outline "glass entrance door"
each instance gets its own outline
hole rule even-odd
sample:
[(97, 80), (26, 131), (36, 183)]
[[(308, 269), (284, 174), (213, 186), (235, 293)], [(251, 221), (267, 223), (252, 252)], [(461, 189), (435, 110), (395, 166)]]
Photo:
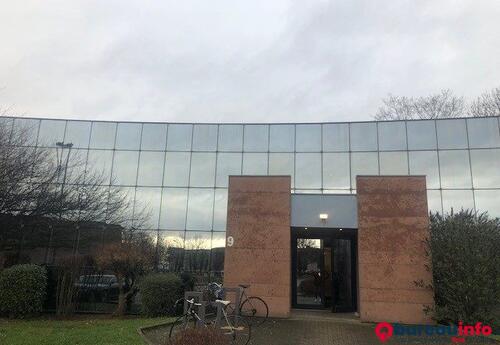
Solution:
[(323, 284), (324, 276), (323, 243), (323, 239), (301, 238), (297, 238), (296, 245), (296, 280), (295, 278), (296, 304), (304, 306), (319, 307), (323, 306), (324, 298), (324, 288)]

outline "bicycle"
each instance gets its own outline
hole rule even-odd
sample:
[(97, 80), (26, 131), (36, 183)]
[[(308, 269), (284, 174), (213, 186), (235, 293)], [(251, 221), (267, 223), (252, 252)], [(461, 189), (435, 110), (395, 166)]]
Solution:
[[(213, 326), (214, 328), (218, 328), (224, 335), (229, 337), (232, 345), (245, 345), (249, 343), (251, 335), (251, 326), (245, 319), (235, 315), (231, 316), (232, 322), (230, 320), (226, 311), (226, 307), (230, 304), (230, 301), (216, 299), (215, 303), (220, 306), (225, 324), (223, 325), (218, 325), (216, 321), (206, 322), (199, 317), (195, 310), (195, 308), (203, 305), (200, 303), (195, 303), (194, 298), (193, 299), (187, 300), (188, 306), (186, 313), (178, 318), (172, 325), (169, 332), (169, 339), (171, 339), (180, 332), (189, 328), (190, 326), (195, 327), (199, 324), (205, 327)], [(174, 303), (177, 305), (182, 299)]]
[[(239, 287), (243, 289), (240, 298), (240, 304), (238, 314), (244, 317), (249, 318), (251, 324), (258, 326), (262, 324), (267, 320), (269, 313), (269, 309), (267, 304), (262, 298), (254, 296), (249, 296), (245, 293), (246, 289), (250, 287), (250, 285), (239, 284)], [(212, 292), (217, 298), (222, 298), (223, 292), (223, 288), (221, 284), (213, 283), (208, 284), (208, 290)], [(236, 309), (233, 303), (230, 303), (226, 309), (228, 310), (228, 314), (234, 314)]]

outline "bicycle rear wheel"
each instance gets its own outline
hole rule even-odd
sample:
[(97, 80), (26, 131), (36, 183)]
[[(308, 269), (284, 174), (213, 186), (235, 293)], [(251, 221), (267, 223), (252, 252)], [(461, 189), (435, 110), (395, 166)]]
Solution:
[(171, 326), (169, 332), (169, 339), (173, 339), (174, 338), (181, 332), (189, 328), (194, 328), (196, 325), (196, 319), (191, 315), (186, 314), (181, 316), (174, 321)]
[(260, 325), (266, 321), (268, 317), (269, 311), (267, 304), (264, 300), (259, 297), (247, 297), (241, 305), (240, 311), (240, 315), (248, 318), (250, 323), (256, 326)]
[(230, 339), (231, 345), (246, 345), (249, 343), (251, 336), (251, 326), (249, 322), (245, 318), (235, 315), (229, 317), (230, 325), (219, 326), (220, 331), (226, 336)]

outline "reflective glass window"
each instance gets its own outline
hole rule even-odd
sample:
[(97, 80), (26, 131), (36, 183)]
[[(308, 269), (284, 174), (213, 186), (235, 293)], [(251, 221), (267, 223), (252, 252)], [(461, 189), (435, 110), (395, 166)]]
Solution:
[(268, 152), (269, 130), (269, 125), (244, 125), (244, 151), (251, 152)]
[(330, 189), (337, 189), (350, 188), (350, 174), (349, 157), (349, 153), (323, 153), (323, 188)]
[(66, 121), (58, 120), (42, 120), (40, 126), (38, 137), (38, 146), (52, 147), (56, 147), (56, 142), (61, 142), (64, 140), (64, 136), (66, 124)]
[(351, 153), (351, 186), (354, 190), (356, 187), (356, 176), (361, 175), (378, 175), (379, 168), (378, 165), (378, 153), (365, 152), (363, 153)]
[(243, 175), (267, 175), (268, 167), (268, 157), (267, 153), (243, 153)]
[(321, 164), (321, 153), (297, 153), (296, 158), (295, 187), (302, 189), (308, 189), (321, 188), (322, 183), (321, 181), (322, 177)]
[(486, 118), (477, 118), (467, 119), (467, 128), (469, 140), (469, 146), (472, 148), (483, 148), (500, 147), (500, 132), (498, 126), (498, 118), (494, 117), (488, 117)]
[(436, 135), (435, 120), (419, 120), (417, 121), (407, 121), (408, 146), (409, 150), (420, 150), (435, 149), (437, 146), (436, 139)]
[(180, 272), (183, 270), (184, 258), (184, 240), (185, 232), (177, 231), (159, 231), (158, 236), (159, 255), (158, 266), (159, 270), (163, 271), (176, 272)]
[(211, 232), (194, 232), (192, 233), (186, 233), (185, 239), (184, 260), (183, 270), (190, 272), (205, 272), (209, 271), (210, 267)]
[(396, 151), (394, 152), (380, 152), (379, 162), (380, 164), (380, 175), (408, 175), (408, 157), (407, 152)]
[(437, 120), (436, 124), (438, 139), (438, 147), (441, 149), (454, 149), (467, 148), (467, 134), (465, 120), (461, 119), (451, 119), (449, 120)]
[(64, 141), (67, 143), (72, 143), (74, 148), (88, 148), (89, 144), (91, 127), (91, 122), (81, 121), (67, 121), (66, 129)]
[(163, 188), (161, 208), (160, 229), (180, 230), (184, 230), (185, 228), (188, 193), (188, 188)]
[[(25, 146), (32, 146), (36, 145), (40, 123), (41, 120), (16, 118), (14, 122), (13, 130), (15, 135), (17, 131), (26, 135), (21, 136), (26, 138), (26, 140), (22, 139), (17, 141), (17, 144)], [(12, 143), (16, 145), (16, 142)]]
[(0, 138), (2, 138), (2, 143), (3, 141), (4, 140), (9, 141), (12, 134), (14, 119), (10, 118), (2, 117), (0, 115)]
[(218, 125), (194, 125), (193, 134), (193, 151), (217, 151), (217, 147)]
[(188, 124), (168, 124), (167, 145), (167, 150), (172, 151), (187, 151), (191, 150), (192, 132), (192, 125)]
[(190, 186), (195, 187), (213, 187), (215, 184), (215, 177), (216, 155), (215, 153), (207, 153), (193, 152), (191, 158), (190, 185)]
[(213, 231), (225, 231), (226, 229), (227, 210), (228, 196), (228, 189), (215, 189), (214, 213), (214, 218)]
[(137, 184), (141, 186), (161, 186), (162, 184), (163, 173), (165, 153), (161, 152), (154, 152), (142, 151), (140, 154), (140, 159), (138, 176), (138, 180)]
[(138, 159), (139, 153), (131, 151), (115, 151), (113, 165), (112, 180), (112, 184), (117, 185), (136, 185), (136, 180), (138, 164)]
[(233, 175), (241, 175), (242, 155), (241, 153), (218, 153), (217, 158), (217, 164), (216, 187), (228, 187), (228, 176)]
[(500, 149), (490, 149), (486, 150), (470, 150), (472, 167), (473, 183), (475, 188), (500, 188)]
[(439, 190), (428, 190), (427, 192), (428, 208), (429, 212), (442, 214), (442, 210), (441, 191)]
[(269, 150), (272, 152), (293, 152), (295, 148), (295, 125), (270, 125), (270, 139)]
[(144, 229), (157, 229), (158, 225), (160, 212), (161, 194), (161, 188), (137, 188), (135, 195), (135, 206), (134, 217), (138, 218), (138, 227)]
[(187, 222), (186, 226), (187, 230), (211, 230), (212, 228), (213, 209), (214, 193), (214, 189), (196, 189), (192, 188), (189, 190), (188, 209)]
[[(67, 180), (70, 183), (75, 183), (77, 184), (82, 183), (86, 183), (85, 175), (86, 163), (88, 152), (88, 150), (72, 149), (70, 154), (68, 163)], [(70, 151), (64, 150), (63, 158), (65, 159)], [(89, 175), (87, 182), (91, 179)]]
[(441, 175), (441, 184), (442, 188), (471, 188), (471, 181), (468, 150), (456, 150), (454, 151), (440, 151), (439, 154), (440, 169)]
[(475, 197), (475, 201), (477, 212), (481, 213), (486, 212), (492, 217), (500, 217), (500, 190), (474, 190)]
[(157, 150), (161, 151), (166, 149), (167, 125), (165, 124), (147, 124), (147, 123), (143, 125), (142, 133), (141, 146), (141, 150)]
[(321, 138), (321, 125), (317, 124), (306, 124), (302, 125), (296, 125), (296, 152), (320, 152), (322, 143)]
[(243, 147), (243, 125), (219, 125), (218, 150), (221, 151), (232, 151), (241, 152)]
[(323, 151), (349, 151), (349, 124), (323, 124), (322, 129)]
[(373, 123), (350, 123), (350, 143), (351, 151), (377, 151), (378, 147), (377, 140), (377, 124), (372, 122)]
[(117, 131), (115, 149), (131, 150), (138, 150), (140, 146), (142, 125), (135, 123), (119, 123), (117, 127)]
[(117, 225), (128, 228), (135, 227), (137, 222), (135, 221), (134, 212), (135, 187), (127, 187), (119, 186), (121, 187), (112, 186), (109, 193), (110, 199), (113, 198), (116, 200), (122, 200), (128, 206), (121, 209), (117, 215), (117, 221), (113, 222), (113, 225)]
[(212, 235), (212, 245), (211, 262), (211, 266), (212, 276), (215, 273), (222, 275), (222, 271), (224, 270), (224, 254), (225, 246), (226, 232), (213, 232)]
[(104, 122), (93, 122), (91, 132), (90, 147), (93, 148), (106, 149), (110, 149), (114, 148), (115, 136), (116, 127), (116, 123)]
[(190, 161), (191, 154), (187, 152), (166, 152), (165, 160), (164, 177), (164, 186), (188, 186), (189, 179)]
[(104, 185), (109, 185), (110, 181), (112, 164), (113, 158), (113, 151), (107, 150), (89, 150), (87, 168), (87, 174), (95, 175), (100, 176)]
[(410, 175), (425, 175), (427, 188), (440, 188), (439, 170), (438, 159), (437, 151), (410, 151), (409, 154), (410, 171)]
[(294, 186), (294, 153), (270, 153), (269, 158), (269, 175), (287, 175), (291, 176), (291, 186)]
[(406, 127), (404, 121), (389, 121), (385, 122), (378, 122), (378, 130), (379, 150), (383, 151), (402, 150), (407, 150), (406, 135)]
[(453, 212), (456, 213), (463, 209), (468, 209), (474, 211), (474, 207), (473, 194), (472, 190), (442, 190), (443, 207), (443, 211), (445, 214), (449, 214), (453, 208)]

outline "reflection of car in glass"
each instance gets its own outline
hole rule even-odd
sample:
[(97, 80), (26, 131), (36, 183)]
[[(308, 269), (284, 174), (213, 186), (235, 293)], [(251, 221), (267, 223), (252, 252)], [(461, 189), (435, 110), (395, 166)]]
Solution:
[(75, 287), (79, 289), (80, 296), (84, 300), (97, 301), (106, 302), (104, 301), (116, 300), (119, 293), (119, 286), (117, 278), (115, 275), (84, 275), (79, 277), (79, 280), (75, 283)]

